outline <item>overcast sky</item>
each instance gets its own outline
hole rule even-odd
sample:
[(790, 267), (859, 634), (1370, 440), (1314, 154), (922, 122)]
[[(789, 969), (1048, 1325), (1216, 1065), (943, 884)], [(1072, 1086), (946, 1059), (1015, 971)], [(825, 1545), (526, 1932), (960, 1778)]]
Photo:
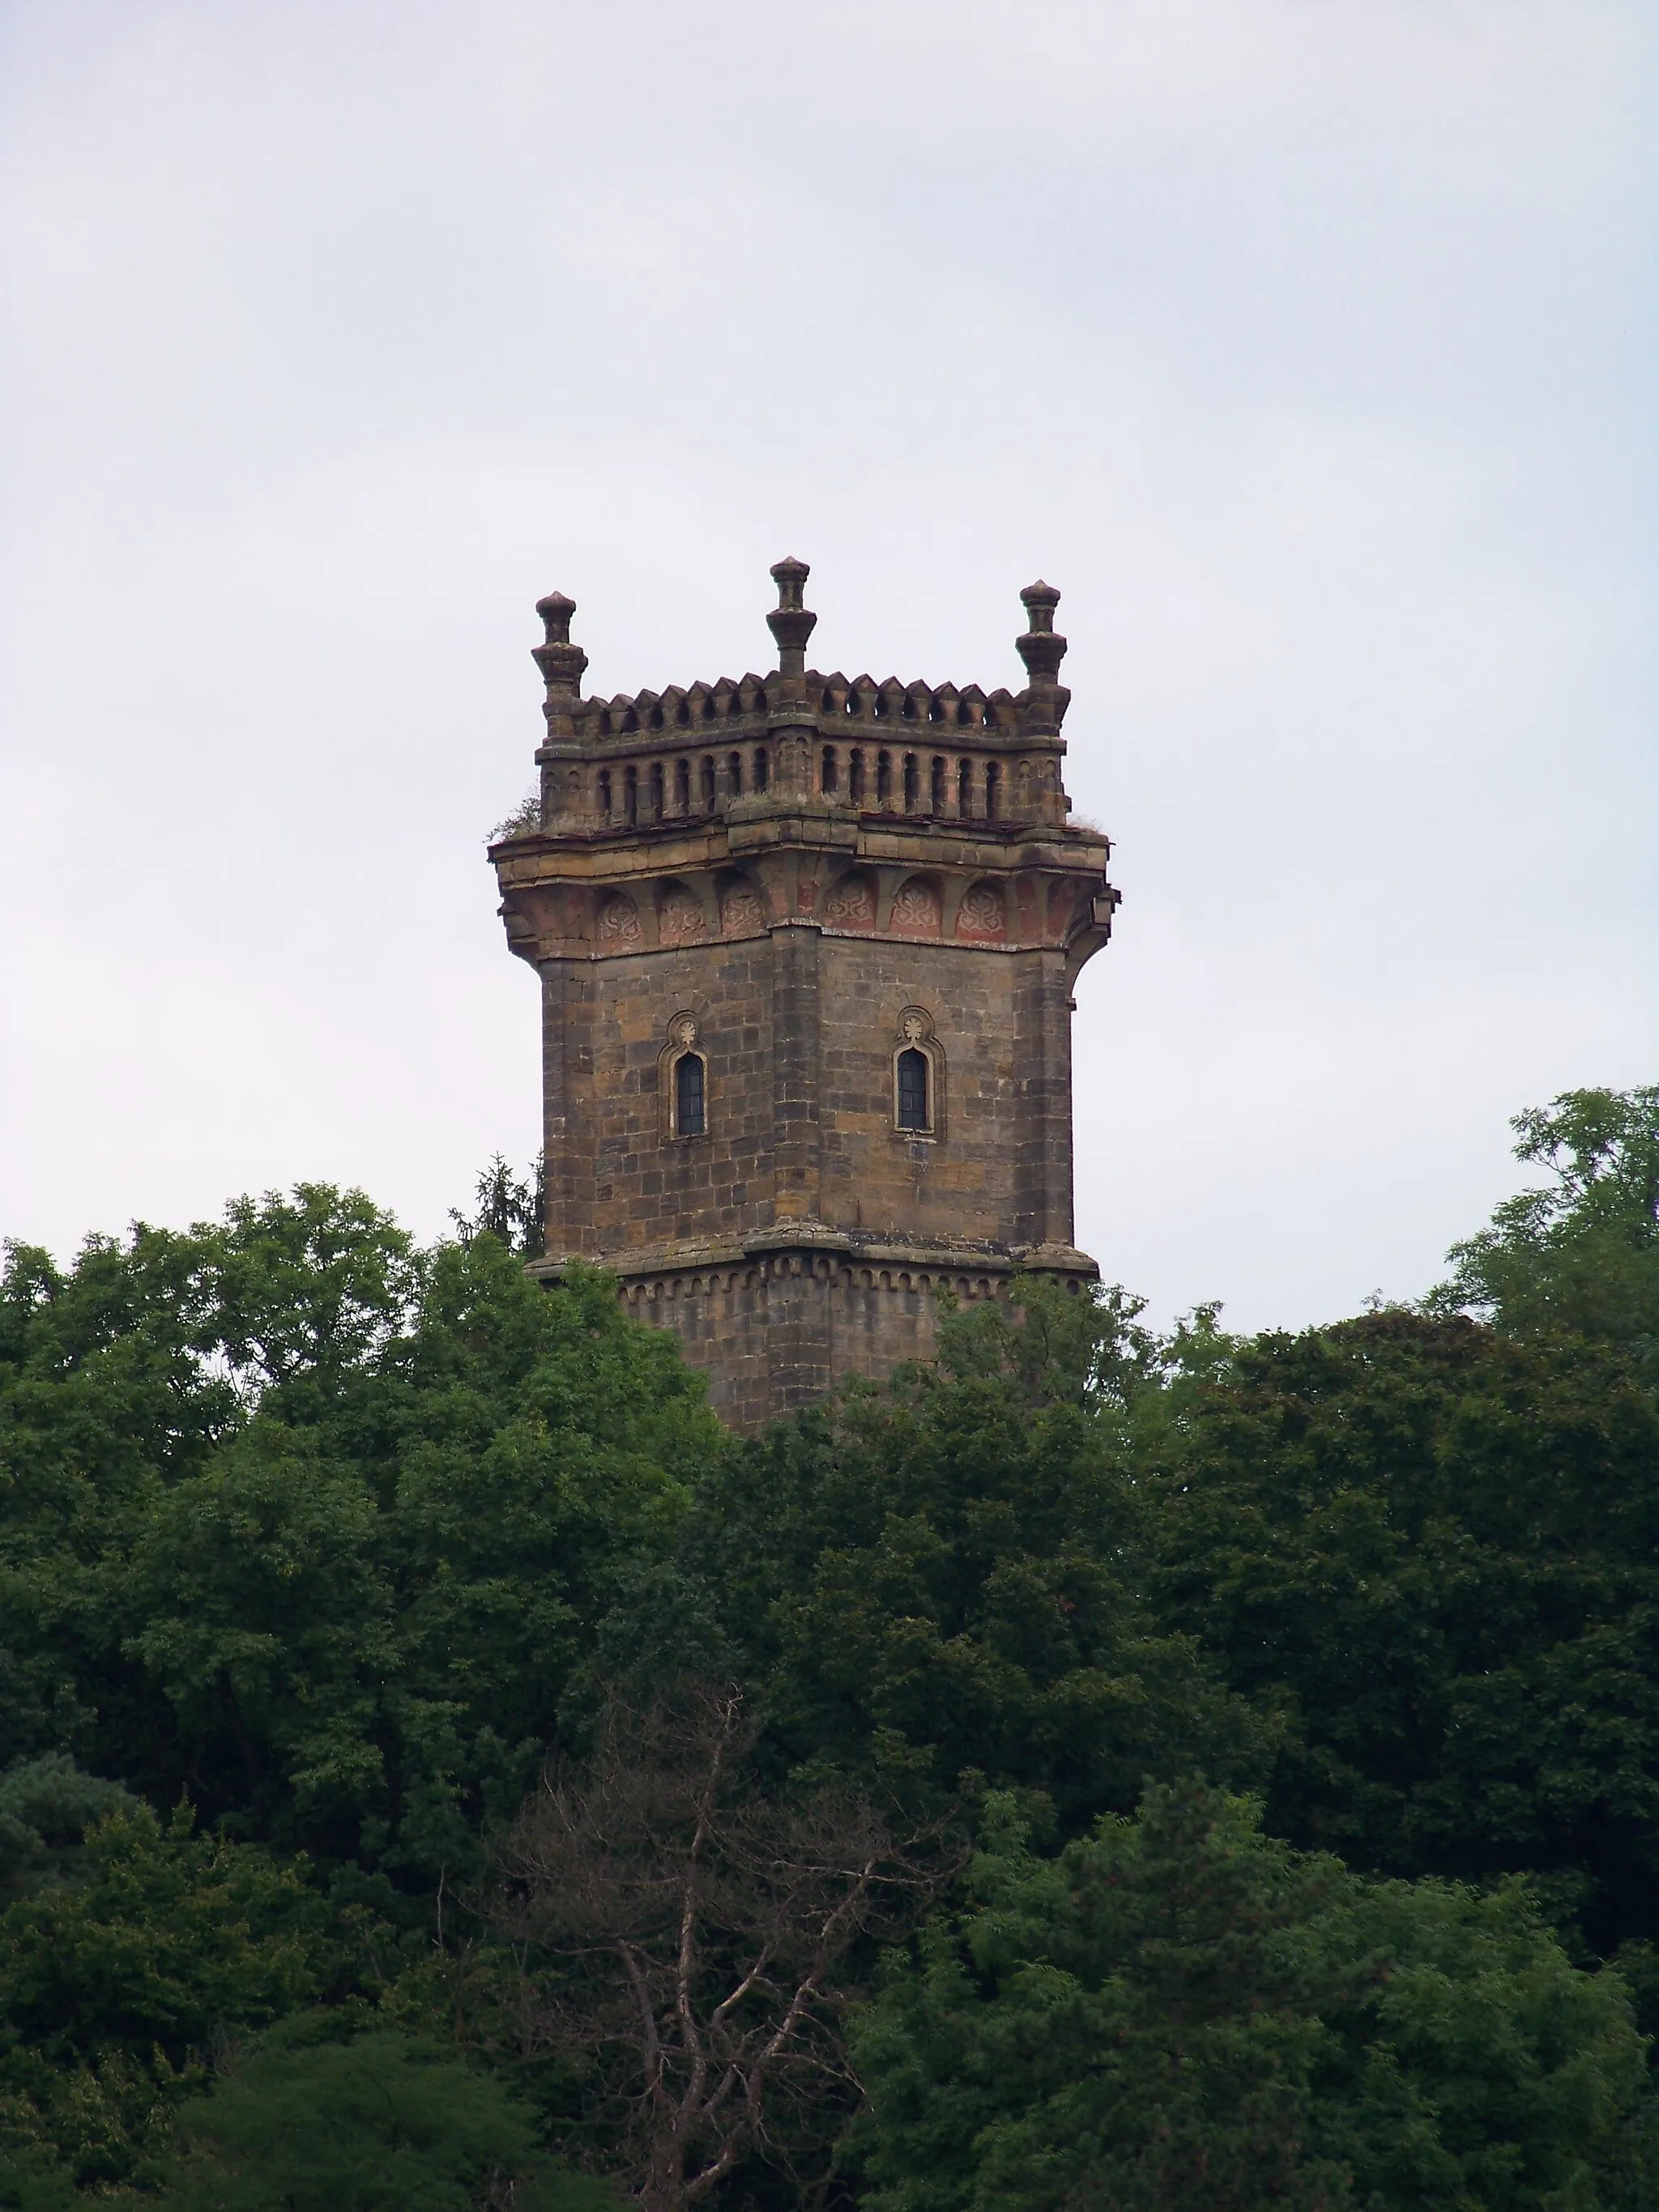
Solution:
[(818, 666), (1016, 686), (1019, 587), (1040, 574), (1062, 588), (1073, 805), (1115, 836), (1118, 933), (1081, 983), (1076, 1022), (1079, 1241), (1164, 1315), (1215, 1296), (1237, 1327), (1298, 1323), (1419, 1291), (1515, 1179), (1506, 1117), (1569, 1086), (1659, 1080), (1656, 1014), (1656, 58), (1652, 0), (843, 0), (831, 5), (483, 0), (9, 0), (0, 9), (4, 280), (3, 750), (0, 775), (0, 1229), (68, 1252), (87, 1230), (215, 1213), (230, 1194), (314, 1177), (359, 1183), (429, 1235), (492, 1151), (527, 1158), (538, 1132), (536, 983), (505, 951), (483, 839), (527, 786), (540, 727), (532, 601), (562, 588), (603, 692), (768, 668), (769, 563), (790, 551), (810, 562)]

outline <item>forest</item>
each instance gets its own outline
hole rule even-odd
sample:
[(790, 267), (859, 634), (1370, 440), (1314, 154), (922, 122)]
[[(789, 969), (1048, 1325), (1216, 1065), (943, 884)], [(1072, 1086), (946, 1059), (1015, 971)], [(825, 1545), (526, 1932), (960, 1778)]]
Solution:
[(624, 1318), (610, 1278), (576, 1271), (550, 1292), (523, 1272), (527, 1193), (496, 1163), (451, 1238), (421, 1247), (362, 1193), (319, 1185), (234, 1201), (216, 1222), (90, 1237), (70, 1263), (13, 1243), (0, 1284), (0, 2208), (213, 2212), (1638, 2212), (1659, 2191), (1659, 1089), (1575, 1091), (1516, 1117), (1517, 1194), (1453, 1251), (1431, 1294), (1297, 1332), (1233, 1336), (1210, 1307), (1159, 1333), (1123, 1289), (1067, 1299), (1042, 1283), (945, 1315), (939, 1359), (739, 1439), (720, 1429), (673, 1339)]

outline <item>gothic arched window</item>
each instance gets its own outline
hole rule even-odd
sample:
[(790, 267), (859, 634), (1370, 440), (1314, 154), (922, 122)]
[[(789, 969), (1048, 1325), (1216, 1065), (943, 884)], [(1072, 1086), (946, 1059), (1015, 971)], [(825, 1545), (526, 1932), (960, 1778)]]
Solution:
[(674, 1062), (674, 1133), (682, 1138), (702, 1135), (706, 1127), (706, 1064), (700, 1054), (687, 1049)]
[(929, 1091), (929, 1065), (927, 1054), (917, 1046), (909, 1046), (897, 1054), (896, 1064), (896, 1122), (901, 1130), (927, 1131), (931, 1126)]

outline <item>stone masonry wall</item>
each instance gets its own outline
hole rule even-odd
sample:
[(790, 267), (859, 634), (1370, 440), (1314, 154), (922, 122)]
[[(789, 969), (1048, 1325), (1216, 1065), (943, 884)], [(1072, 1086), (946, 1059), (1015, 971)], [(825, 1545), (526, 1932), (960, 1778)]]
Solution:
[[(616, 1268), (630, 1311), (678, 1330), (725, 1419), (744, 1427), (814, 1400), (854, 1373), (878, 1376), (933, 1351), (939, 1296), (1000, 1297), (1022, 1263), (1080, 1288), (1097, 1271), (1073, 1246), (1070, 994), (1078, 969), (1107, 941), (1116, 895), (1106, 882), (1104, 833), (1070, 820), (1060, 775), (1066, 706), (1053, 587), (1037, 583), (1021, 593), (1030, 627), (1016, 641), (1029, 681), (1018, 693), (820, 674), (805, 668), (804, 564), (777, 564), (779, 666), (768, 676), (599, 701), (580, 694), (587, 656), (568, 639), (573, 603), (556, 593), (539, 603), (548, 636), (534, 653), (548, 684), (539, 815), (515, 819), (493, 847), (509, 946), (538, 971), (543, 997), (547, 1279), (575, 1258)], [(898, 1127), (896, 1072), (902, 1052), (926, 1056), (930, 1114), (925, 1128)], [(675, 1127), (676, 1057), (691, 1049), (704, 1061), (705, 1126), (687, 1134)]]

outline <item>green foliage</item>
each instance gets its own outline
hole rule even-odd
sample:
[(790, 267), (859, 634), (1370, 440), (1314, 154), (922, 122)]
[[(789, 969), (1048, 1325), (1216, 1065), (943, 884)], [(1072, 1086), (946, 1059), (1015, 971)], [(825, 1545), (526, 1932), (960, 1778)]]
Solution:
[(1133, 1820), (1109, 1818), (1051, 1861), (1032, 1856), (1010, 1802), (1000, 1802), (971, 1871), (967, 1910), (932, 1925), (914, 1958), (898, 1954), (856, 2033), (856, 2054), (870, 2102), (860, 2138), (874, 2212), (1058, 2212), (1062, 2206), (1257, 2212), (1257, 2208), (1364, 2206), (1374, 2212), (1598, 2212), (1659, 2181), (1636, 2132), (1651, 2097), (1622, 1985), (1576, 1971), (1516, 1890), (1486, 1898), (1435, 1883), (1365, 1888), (1331, 1860), (1304, 1857), (1262, 1835), (1249, 1804), (1191, 1786), (1153, 1790)]
[(1612, 1357), (1579, 1346), (1516, 1342), (1460, 1317), (1437, 1322), (1396, 1311), (1240, 1347), (1225, 1375), (1197, 1393), (1166, 1458), (1157, 1579), (1164, 1618), (1199, 1639), (1235, 1688), (1286, 1723), (1267, 1801), (1275, 1831), (1382, 1872), (1485, 1877), (1528, 1869), (1553, 1876), (1563, 1908), (1582, 1905), (1598, 1948), (1652, 1933), (1659, 1818), (1659, 1413)]
[(1514, 1118), (1518, 1160), (1547, 1170), (1551, 1180), (1503, 1202), (1487, 1229), (1452, 1249), (1455, 1273), (1430, 1302), (1440, 1310), (1468, 1309), (1515, 1335), (1575, 1334), (1622, 1347), (1650, 1384), (1659, 1384), (1659, 1085), (1621, 1092), (1593, 1088), (1565, 1093), (1547, 1108), (1528, 1109)]
[[(577, 1270), (550, 1293), (523, 1272), (539, 1212), (532, 1185), (492, 1162), (453, 1242), (422, 1251), (362, 1194), (314, 1185), (234, 1203), (220, 1222), (90, 1240), (71, 1266), (11, 1246), (0, 1279), (0, 2212), (111, 2207), (562, 2206), (592, 2202), (542, 2147), (621, 2170), (589, 2036), (600, 1955), (625, 1973), (616, 1928), (581, 1961), (506, 1941), (485, 1846), (616, 1697), (653, 1709), (692, 1677), (738, 1686), (756, 1718), (761, 1802), (879, 1801), (979, 1835), (971, 1881), (864, 2015), (860, 2061), (873, 2094), (862, 2150), (881, 2212), (988, 2205), (1159, 2211), (1630, 2212), (1659, 2200), (1658, 2134), (1620, 1982), (1570, 1965), (1611, 1956), (1659, 2026), (1659, 1091), (1574, 1092), (1517, 1121), (1521, 1158), (1549, 1180), (1502, 1206), (1425, 1307), (1242, 1342), (1205, 1309), (1159, 1340), (1121, 1291), (1072, 1297), (1042, 1282), (945, 1317), (940, 1359), (738, 1442), (721, 1436), (672, 1336), (626, 1321), (610, 1279)], [(834, 2133), (835, 2098), (806, 2125), (772, 2111), (708, 2204), (784, 2205), (789, 2144)], [(779, 1940), (726, 1885), (720, 1956)], [(1262, 1790), (1267, 1834), (1249, 1808), (1184, 1777)], [(854, 1983), (872, 1968), (868, 1935), (847, 1956)], [(837, 2080), (839, 1992), (822, 2056)]]
[(685, 1526), (678, 1577), (660, 1579), (611, 1626), (604, 1653), (637, 1652), (653, 1673), (675, 1664), (737, 1674), (752, 1686), (778, 1756), (796, 1768), (851, 1771), (933, 1805), (986, 1779), (1051, 1796), (1068, 1821), (1133, 1802), (1146, 1773), (1192, 1763), (1231, 1775), (1261, 1759), (1261, 1729), (1208, 1676), (1189, 1634), (1163, 1630), (1145, 1599), (1140, 1571), (1149, 1537), (1146, 1499), (1126, 1463), (1127, 1389), (1149, 1355), (1127, 1306), (1026, 1285), (1025, 1328), (989, 1305), (947, 1322), (941, 1368), (914, 1370), (885, 1392), (863, 1388), (711, 1462)]
[(116, 1809), (136, 1810), (135, 1802), (120, 1784), (83, 1773), (65, 1753), (47, 1753), (32, 1759), (17, 1760), (0, 1778), (0, 1904), (4, 1902), (29, 1880), (40, 1881), (70, 1864), (88, 1826)]
[(502, 1155), (496, 1152), (478, 1176), (475, 1184), (476, 1214), (469, 1216), (452, 1208), (449, 1215), (461, 1243), (469, 1244), (476, 1235), (485, 1234), (532, 1258), (540, 1258), (544, 1249), (544, 1161), (539, 1155), (525, 1177), (515, 1176)]
[(329, 1861), (368, 1861), (422, 1885), (477, 1860), (480, 1815), (511, 1814), (549, 1749), (560, 1696), (623, 1574), (670, 1547), (687, 1479), (719, 1435), (672, 1340), (626, 1322), (607, 1278), (580, 1276), (549, 1294), (492, 1234), (422, 1254), (361, 1194), (301, 1185), (292, 1198), (242, 1201), (181, 1237), (139, 1227), (125, 1245), (95, 1240), (66, 1273), (35, 1252), (13, 1249), (0, 1293), (0, 1747), (14, 1759), (62, 1750), (167, 1803), (185, 1789), (210, 1819)]
[(487, 2204), (520, 2212), (602, 2212), (619, 2200), (602, 2185), (558, 2169), (539, 2153), (534, 2118), (497, 2083), (443, 2047), (385, 2031), (303, 2049), (274, 2045), (245, 2060), (191, 2108), (180, 2130), (195, 2153), (175, 2165), (162, 2201), (178, 2212), (466, 2212)]
[(0, 1917), (0, 2134), (9, 2149), (53, 2154), (83, 2180), (113, 2182), (153, 2172), (179, 2102), (204, 2082), (210, 2049), (316, 1999), (340, 1972), (340, 1929), (301, 1865), (276, 1863), (258, 1849), (197, 1837), (186, 1809), (164, 1830), (147, 1807), (110, 1813), (88, 1833), (74, 1881), (46, 1887), (15, 1901)]

